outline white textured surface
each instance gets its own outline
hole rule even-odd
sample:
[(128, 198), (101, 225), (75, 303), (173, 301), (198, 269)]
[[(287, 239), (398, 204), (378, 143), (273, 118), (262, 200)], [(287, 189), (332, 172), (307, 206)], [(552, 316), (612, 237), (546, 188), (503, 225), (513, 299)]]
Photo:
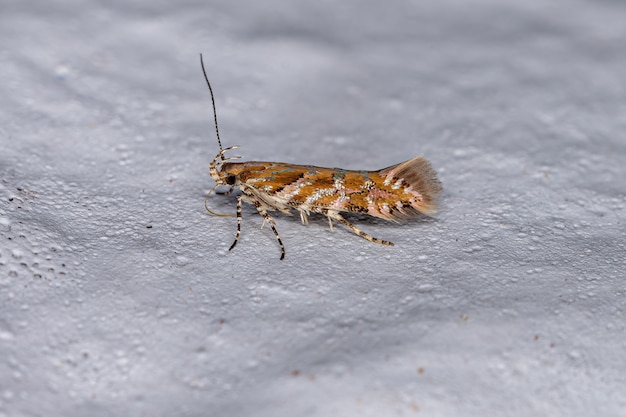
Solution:
[[(0, 416), (335, 416), (478, 415), (553, 416), (626, 415), (625, 249), (626, 175), (626, 5), (619, 1), (551, 1), (505, 2), (490, 0), (400, 1), (392, 7), (383, 2), (187, 2), (5, 1), (0, 21)], [(331, 233), (322, 217), (306, 229), (296, 217), (276, 216), (288, 255), (282, 263), (273, 237), (250, 206), (244, 210), (243, 239), (232, 253), (227, 252), (235, 231), (235, 219), (210, 217), (201, 205), (209, 187), (208, 164), (216, 152), (209, 100), (199, 67), (198, 53), (203, 51), (216, 94), (224, 146), (239, 144), (244, 158), (365, 169), (380, 168), (421, 153), (429, 157), (446, 187), (437, 219), (392, 226), (380, 221), (358, 220), (364, 231), (396, 243), (393, 249), (371, 244), (338, 227)], [(216, 211), (234, 211), (234, 198), (215, 196), (210, 202)]]

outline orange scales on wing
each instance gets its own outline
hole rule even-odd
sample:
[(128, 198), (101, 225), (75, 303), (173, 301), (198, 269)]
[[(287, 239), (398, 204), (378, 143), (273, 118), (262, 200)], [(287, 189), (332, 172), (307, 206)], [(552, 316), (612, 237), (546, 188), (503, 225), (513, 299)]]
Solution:
[(241, 184), (264, 193), (275, 202), (280, 201), (282, 207), (276, 207), (283, 211), (288, 207), (294, 207), (300, 210), (318, 212), (329, 210), (362, 213), (392, 221), (415, 217), (421, 214), (432, 215), (436, 210), (436, 198), (442, 189), (435, 172), (428, 161), (420, 156), (404, 162), (378, 171), (357, 171), (302, 165), (253, 161), (238, 163), (224, 163), (223, 170), (231, 175), (235, 175)]

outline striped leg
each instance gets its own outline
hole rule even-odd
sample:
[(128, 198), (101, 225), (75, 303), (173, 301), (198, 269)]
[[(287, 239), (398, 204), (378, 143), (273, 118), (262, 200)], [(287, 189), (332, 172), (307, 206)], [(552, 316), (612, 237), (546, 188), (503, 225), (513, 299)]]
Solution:
[(308, 226), (309, 224), (307, 212), (304, 210), (298, 210), (300, 215), (301, 221), (303, 225), (307, 225)]
[(357, 227), (345, 219), (338, 213), (334, 211), (323, 210), (322, 214), (326, 215), (331, 221), (331, 219), (341, 223), (348, 227), (352, 232), (361, 237), (371, 242), (383, 245), (390, 246), (395, 246), (392, 242), (379, 239), (371, 236), (357, 228)]
[(280, 260), (283, 260), (285, 256), (285, 248), (283, 243), (275, 227), (275, 222), (272, 217), (268, 214), (266, 210), (258, 200), (252, 197), (251, 200), (255, 206), (260, 215), (264, 218), (263, 224), (269, 224), (277, 240), (280, 247), (281, 253)]
[(241, 233), (242, 210), (242, 197), (241, 195), (237, 197), (237, 207), (236, 211), (237, 223), (237, 230), (235, 239), (231, 246), (230, 245), (229, 251), (233, 249), (235, 247), (239, 240)]

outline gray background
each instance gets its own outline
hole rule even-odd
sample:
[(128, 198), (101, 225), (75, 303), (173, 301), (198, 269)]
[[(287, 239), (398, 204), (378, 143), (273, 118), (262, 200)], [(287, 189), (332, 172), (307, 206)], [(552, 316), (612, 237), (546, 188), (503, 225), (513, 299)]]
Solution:
[[(626, 415), (625, 259), (626, 155), (626, 4), (620, 1), (536, 0), (522, 2), (487, 0), (403, 1), (189, 2), (4, 1), (0, 20), (0, 416), (333, 416), (458, 416), (462, 415), (549, 416)], [(431, 160), (445, 186), (438, 216), (395, 226), (379, 220), (352, 218), (365, 232), (397, 243), (392, 249), (366, 242), (339, 226), (331, 233), (324, 218), (315, 217), (307, 228), (294, 216), (275, 216), (288, 253), (281, 263), (274, 238), (252, 206), (244, 208), (243, 237), (234, 252), (227, 252), (235, 233), (235, 219), (208, 216), (201, 203), (211, 185), (207, 165), (217, 152), (208, 93), (198, 64), (201, 51), (215, 90), (224, 146), (238, 144), (244, 158), (359, 169), (378, 169), (421, 154)], [(214, 211), (235, 213), (235, 197), (215, 196), (209, 201)]]

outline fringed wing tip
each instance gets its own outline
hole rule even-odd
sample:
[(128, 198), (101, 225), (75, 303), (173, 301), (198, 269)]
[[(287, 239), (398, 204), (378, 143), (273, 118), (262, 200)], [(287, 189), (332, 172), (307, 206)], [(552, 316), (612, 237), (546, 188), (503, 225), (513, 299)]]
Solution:
[(410, 207), (406, 207), (398, 213), (395, 214), (399, 217), (413, 217), (420, 213), (428, 215), (434, 214), (437, 210), (437, 197), (443, 189), (435, 171), (428, 160), (421, 156), (419, 156), (402, 163), (380, 170), (379, 173), (382, 177), (391, 182), (395, 182), (401, 180), (406, 189), (413, 193), (417, 193), (418, 198), (412, 199)]

